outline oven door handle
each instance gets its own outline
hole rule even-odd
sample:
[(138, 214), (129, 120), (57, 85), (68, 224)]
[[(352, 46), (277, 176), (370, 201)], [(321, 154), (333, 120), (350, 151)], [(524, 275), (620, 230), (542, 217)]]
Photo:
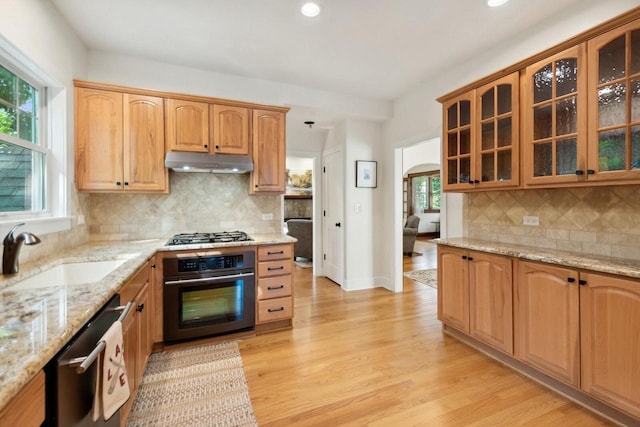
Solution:
[(165, 281), (165, 285), (171, 285), (184, 284), (209, 282), (207, 283), (215, 282), (231, 280), (246, 277), (254, 276), (254, 273), (240, 273), (238, 274), (203, 278), (191, 279), (185, 279)]

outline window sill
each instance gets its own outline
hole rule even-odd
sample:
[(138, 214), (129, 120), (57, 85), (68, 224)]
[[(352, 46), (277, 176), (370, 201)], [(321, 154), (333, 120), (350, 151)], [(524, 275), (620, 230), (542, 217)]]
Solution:
[(25, 223), (25, 225), (21, 228), (37, 235), (44, 235), (64, 231), (70, 230), (71, 228), (72, 217), (52, 217), (21, 219), (11, 218), (0, 218), (0, 236), (5, 236), (11, 228), (18, 224)]

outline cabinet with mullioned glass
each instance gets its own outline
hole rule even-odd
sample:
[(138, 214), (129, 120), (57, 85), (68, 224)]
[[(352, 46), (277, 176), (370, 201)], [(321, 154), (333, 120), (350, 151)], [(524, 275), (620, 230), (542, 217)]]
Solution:
[(588, 137), (588, 167), (590, 172), (589, 181), (620, 180), (640, 180), (640, 20), (636, 20), (588, 41), (589, 76), (588, 81), (589, 112)]
[(524, 80), (523, 115), (523, 172), (525, 185), (536, 185), (566, 183), (576, 183), (585, 180), (592, 171), (587, 168), (587, 147), (586, 120), (587, 116), (586, 91), (585, 45), (581, 44), (526, 67)]
[(443, 191), (467, 191), (476, 189), (503, 188), (519, 186), (519, 74), (516, 72), (480, 87), (449, 101), (444, 104), (444, 142)]

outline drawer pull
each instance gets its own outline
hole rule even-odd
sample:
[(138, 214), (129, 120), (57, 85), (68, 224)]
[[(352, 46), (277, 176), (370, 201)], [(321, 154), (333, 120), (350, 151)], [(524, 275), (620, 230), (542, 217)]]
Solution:
[(279, 255), (284, 254), (284, 251), (283, 250), (279, 250), (281, 251), (273, 252), (268, 251), (267, 254), (270, 255)]
[(267, 270), (270, 271), (283, 270), (284, 268), (284, 266), (279, 266), (281, 267), (268, 267)]
[(276, 290), (283, 289), (284, 287), (284, 285), (279, 285), (281, 286), (273, 287), (269, 286), (268, 285), (267, 290), (271, 291), (272, 290)]
[(283, 311), (285, 310), (284, 307), (281, 307), (277, 309), (268, 309), (267, 311), (270, 313)]

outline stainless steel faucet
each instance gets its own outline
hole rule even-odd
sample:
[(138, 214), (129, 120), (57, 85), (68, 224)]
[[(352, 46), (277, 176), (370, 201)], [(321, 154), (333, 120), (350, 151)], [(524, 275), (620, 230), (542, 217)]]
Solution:
[(17, 273), (19, 269), (18, 264), (19, 256), (22, 244), (31, 245), (37, 244), (41, 242), (40, 238), (33, 234), (28, 232), (23, 232), (14, 237), (14, 231), (25, 223), (20, 223), (11, 229), (4, 239), (3, 243), (4, 247), (3, 254), (3, 267), (2, 274), (4, 275)]

